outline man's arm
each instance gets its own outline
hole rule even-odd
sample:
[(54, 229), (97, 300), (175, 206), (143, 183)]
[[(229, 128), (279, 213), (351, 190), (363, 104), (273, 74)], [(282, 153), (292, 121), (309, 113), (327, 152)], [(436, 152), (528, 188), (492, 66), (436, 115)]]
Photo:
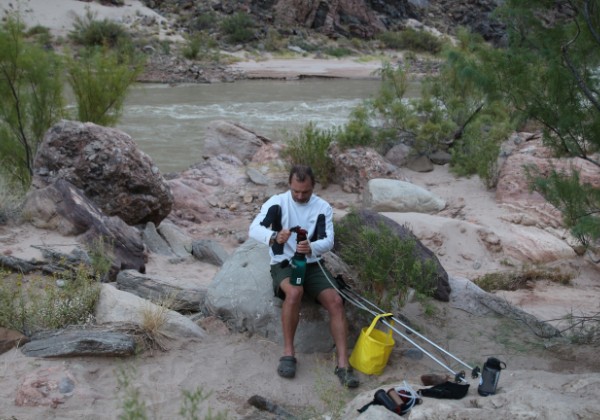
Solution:
[(271, 247), (275, 255), (282, 254), (284, 245), (280, 244), (275, 241), (275, 234), (282, 230), (281, 217), (281, 208), (274, 198), (272, 198), (262, 205), (260, 213), (255, 218), (251, 224), (249, 230), (249, 236), (258, 241), (266, 244)]
[(312, 256), (318, 258), (323, 254), (329, 251), (333, 248), (334, 244), (333, 212), (333, 210), (329, 204), (322, 209), (322, 213), (319, 214), (317, 218), (317, 223), (313, 234), (310, 239), (311, 243), (310, 244)]

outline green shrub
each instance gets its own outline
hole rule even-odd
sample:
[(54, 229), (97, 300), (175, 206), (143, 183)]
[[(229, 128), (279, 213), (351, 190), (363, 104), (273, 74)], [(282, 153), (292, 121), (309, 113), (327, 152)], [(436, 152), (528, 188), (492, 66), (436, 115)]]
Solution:
[(117, 123), (121, 115), (124, 102), (129, 88), (135, 81), (143, 69), (142, 62), (136, 57), (130, 58), (114, 51), (94, 48), (85, 50), (78, 61), (71, 59), (68, 63), (68, 81), (72, 88), (77, 101), (77, 117), (78, 121), (91, 122), (105, 126), (112, 126)]
[(216, 12), (210, 10), (199, 14), (190, 22), (189, 26), (191, 30), (196, 31), (210, 31), (218, 27), (218, 20)]
[(203, 32), (198, 32), (188, 37), (182, 51), (183, 56), (188, 59), (193, 60), (199, 59), (219, 62), (219, 54), (216, 41), (212, 39), (209, 35)]
[(33, 169), (33, 161), (40, 143), (46, 131), (64, 115), (64, 102), (62, 94), (63, 84), (62, 76), (63, 72), (62, 64), (59, 56), (43, 48), (38, 43), (25, 41), (24, 28), (18, 16), (9, 15), (0, 28), (0, 91), (0, 169), (4, 175), (9, 177), (9, 182), (18, 181), (24, 189), (28, 189)]
[(298, 135), (288, 140), (282, 155), (286, 158), (293, 164), (302, 164), (311, 166), (318, 181), (324, 188), (328, 185), (331, 179), (334, 169), (333, 163), (327, 155), (327, 150), (334, 139), (336, 134), (336, 130), (322, 130), (315, 127), (314, 123), (310, 122), (302, 130)]
[(41, 330), (62, 328), (72, 325), (79, 325), (89, 323), (93, 318), (94, 308), (100, 292), (100, 283), (90, 273), (88, 267), (80, 266), (70, 273), (66, 272), (62, 278), (46, 277), (33, 277), (25, 278), (21, 275), (16, 276), (5, 272), (0, 272), (0, 326), (17, 330), (26, 335), (30, 335)]
[(246, 13), (238, 12), (231, 16), (225, 18), (221, 23), (221, 31), (225, 36), (228, 42), (233, 43), (246, 43), (255, 39), (255, 23), (251, 16)]
[(348, 122), (340, 131), (338, 137), (338, 142), (341, 148), (344, 149), (352, 148), (361, 146), (364, 147), (377, 147), (376, 131), (369, 125), (369, 110), (366, 104), (358, 106), (352, 110)]
[(383, 307), (388, 307), (393, 304), (402, 305), (410, 287), (419, 294), (429, 297), (433, 296), (437, 283), (437, 274), (435, 265), (433, 261), (424, 262), (415, 256), (415, 250), (416, 240), (403, 239), (394, 234), (391, 229), (382, 223), (375, 228), (364, 226), (356, 212), (351, 210), (336, 226), (336, 249), (339, 245), (341, 259), (354, 269), (357, 275), (356, 282), (356, 288), (367, 297)]
[(427, 52), (435, 55), (441, 52), (444, 43), (438, 38), (427, 31), (417, 30), (411, 28), (407, 28), (399, 32), (389, 31), (383, 32), (378, 35), (379, 40), (388, 48), (399, 50), (407, 50), (417, 52)]
[(75, 43), (85, 47), (106, 47), (113, 48), (125, 43), (129, 43), (129, 36), (124, 26), (108, 19), (96, 20), (97, 15), (88, 6), (85, 16), (75, 16), (73, 28), (69, 33), (69, 38)]

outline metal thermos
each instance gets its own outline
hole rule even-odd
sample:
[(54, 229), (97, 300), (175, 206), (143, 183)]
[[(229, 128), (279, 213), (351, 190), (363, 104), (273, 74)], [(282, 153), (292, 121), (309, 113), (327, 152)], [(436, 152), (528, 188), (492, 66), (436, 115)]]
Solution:
[(483, 367), (478, 388), (478, 393), (482, 396), (487, 396), (495, 394), (497, 387), (500, 375), (500, 371), (506, 368), (506, 364), (498, 359), (493, 357), (488, 358)]

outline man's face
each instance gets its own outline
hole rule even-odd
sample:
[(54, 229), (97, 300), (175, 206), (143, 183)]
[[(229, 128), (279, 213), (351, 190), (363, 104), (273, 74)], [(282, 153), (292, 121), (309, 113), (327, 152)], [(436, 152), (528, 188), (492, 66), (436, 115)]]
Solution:
[(310, 178), (306, 178), (304, 181), (299, 181), (296, 176), (293, 176), (290, 185), (291, 194), (294, 201), (301, 204), (307, 203), (311, 197), (313, 190), (313, 186)]

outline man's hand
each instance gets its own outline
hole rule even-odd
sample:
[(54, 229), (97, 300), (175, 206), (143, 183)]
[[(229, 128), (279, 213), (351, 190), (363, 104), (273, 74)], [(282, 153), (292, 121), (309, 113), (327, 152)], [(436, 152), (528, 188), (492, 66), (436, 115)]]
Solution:
[(276, 239), (275, 237), (275, 242), (279, 244), (285, 244), (288, 240), (291, 235), (291, 231), (287, 229), (281, 229), (277, 234)]
[(297, 244), (296, 252), (297, 250), (297, 252), (302, 254), (309, 255), (311, 254), (311, 249), (310, 244), (308, 240), (304, 240)]

